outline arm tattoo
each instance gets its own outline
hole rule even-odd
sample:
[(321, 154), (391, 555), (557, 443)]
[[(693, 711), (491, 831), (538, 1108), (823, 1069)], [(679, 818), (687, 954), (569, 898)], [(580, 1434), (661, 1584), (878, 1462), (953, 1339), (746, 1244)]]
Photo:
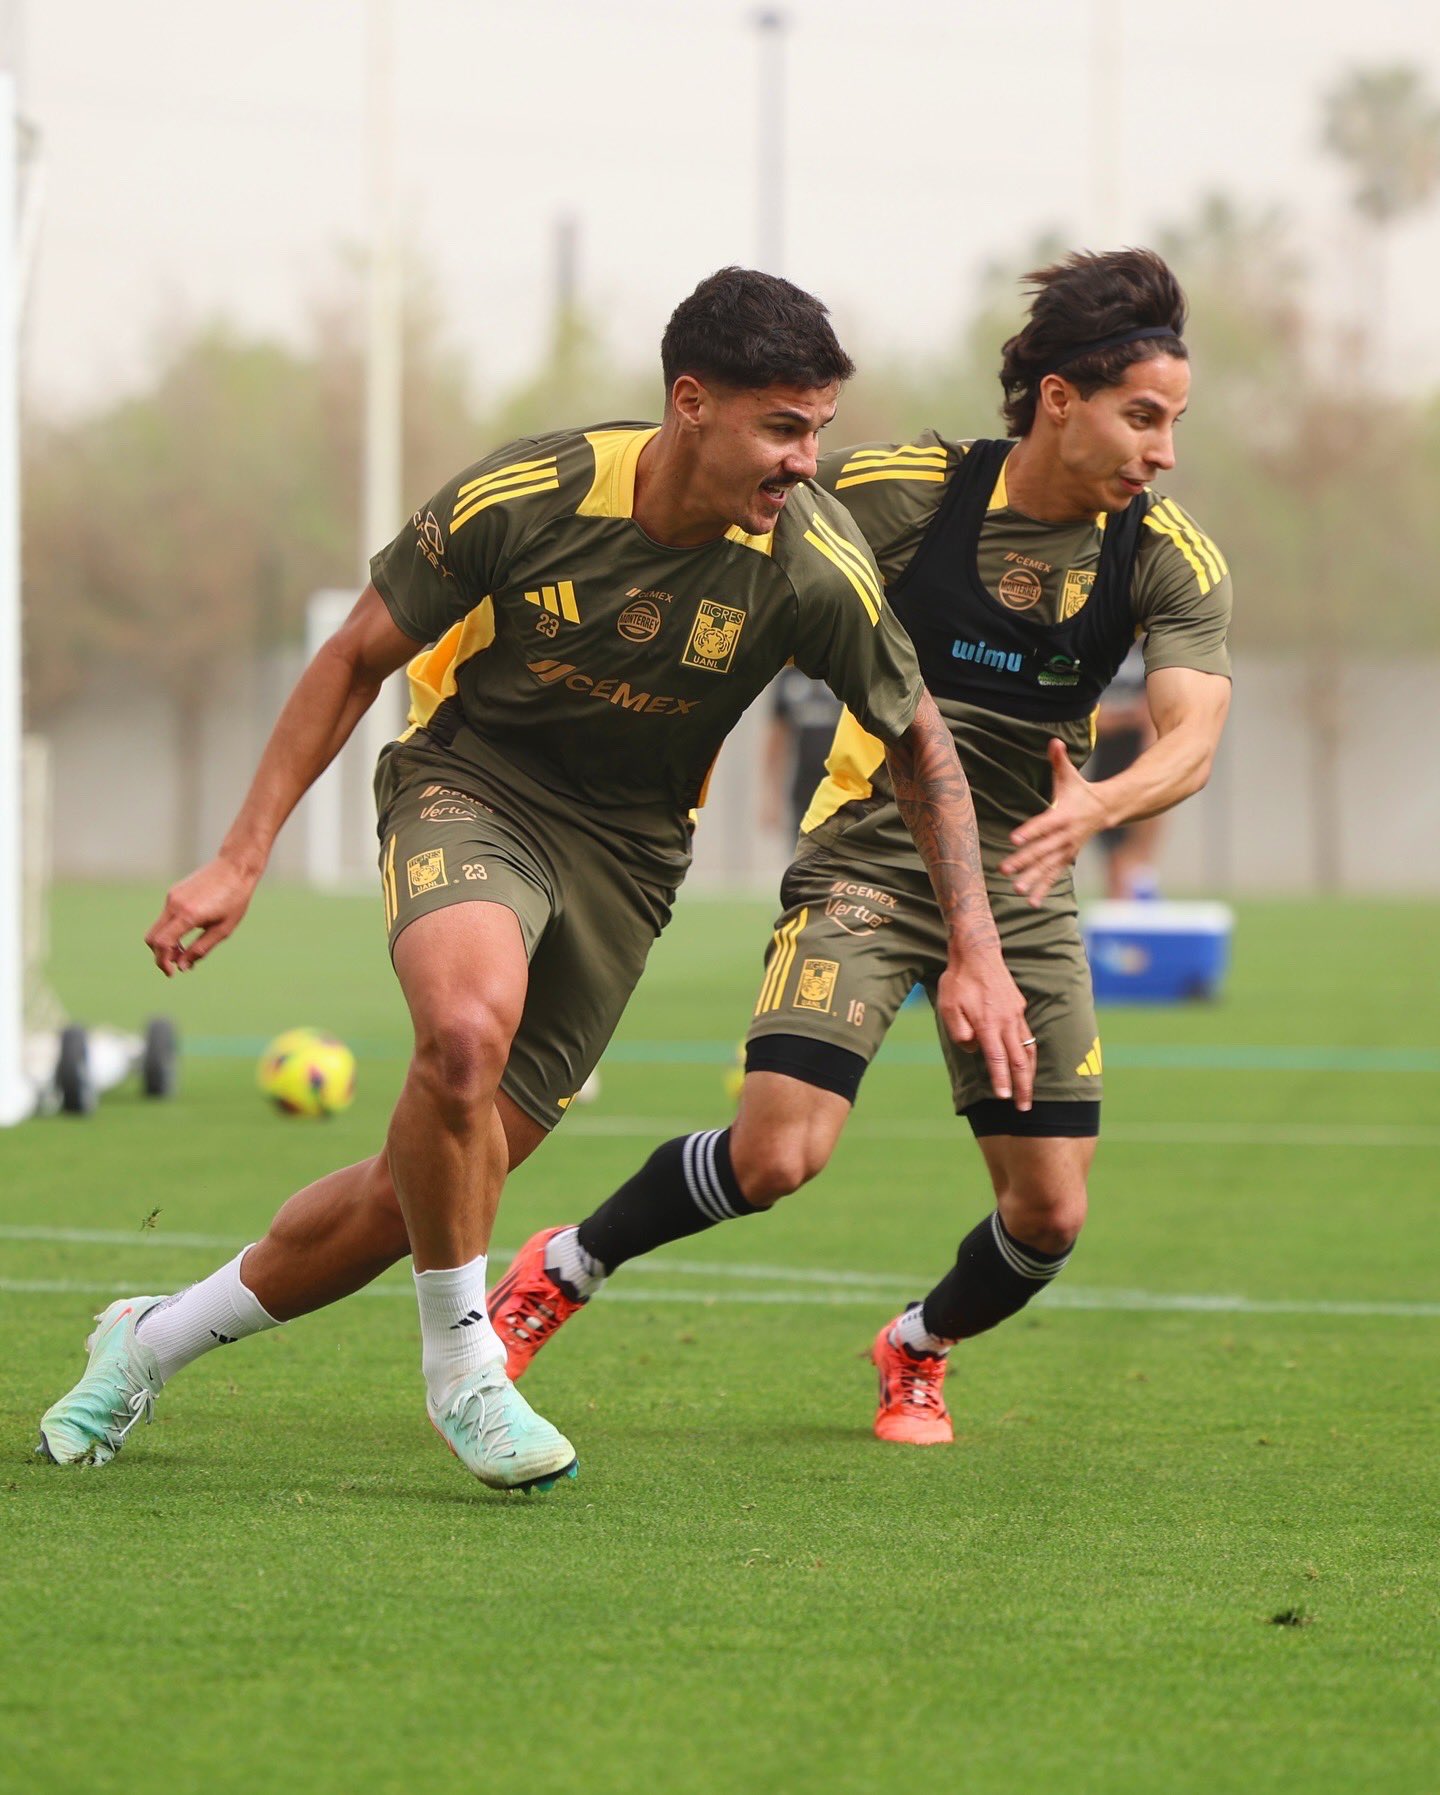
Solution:
[(947, 927), (969, 947), (999, 941), (987, 899), (975, 814), (970, 789), (949, 732), (931, 697), (926, 693), (907, 734), (887, 750), (887, 760), (897, 805), (928, 871)]

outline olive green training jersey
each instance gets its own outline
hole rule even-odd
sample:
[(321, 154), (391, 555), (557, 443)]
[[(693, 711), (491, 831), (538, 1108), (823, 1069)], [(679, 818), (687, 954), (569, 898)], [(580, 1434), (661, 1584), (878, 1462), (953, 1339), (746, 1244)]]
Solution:
[(772, 533), (750, 537), (737, 527), (700, 548), (669, 548), (650, 539), (633, 518), (636, 467), (656, 425), (614, 424), (513, 441), (449, 482), (372, 563), (372, 579), (399, 629), (431, 647), (410, 665), (411, 729), (465, 762), (503, 802), (536, 804), (670, 865), (684, 864), (689, 810), (700, 801), (719, 746), (745, 709), (788, 661), (827, 683), (872, 736), (892, 742), (909, 728), (922, 690), (912, 644), (886, 604), (874, 559), (841, 504), (812, 485), (795, 487)]
[[(1130, 587), (1135, 635), (1143, 640), (1146, 673), (1175, 666), (1229, 676), (1227, 637), (1232, 595), (1228, 568), (1215, 543), (1169, 498), (1156, 500), (1144, 520)], [(816, 481), (843, 501), (871, 547), (888, 586), (899, 579), (936, 515), (948, 480), (970, 446), (927, 431), (908, 444), (862, 444), (824, 456)], [(980, 579), (997, 602), (1041, 622), (1059, 622), (1082, 609), (1093, 585), (1106, 525), (1104, 516), (1067, 525), (1029, 519), (1010, 505), (1002, 465), (979, 537), (977, 560)], [(1051, 778), (1045, 747), (1051, 736), (1064, 740), (1077, 767), (1084, 765), (1094, 745), (1093, 717), (1073, 722), (1034, 722), (962, 702), (941, 700), (940, 708), (951, 728), (972, 789), (981, 835), (992, 843), (1004, 842), (1013, 828), (1049, 805)], [(857, 716), (847, 713), (838, 728), (824, 779), (803, 822), (805, 833), (846, 842), (846, 851), (877, 859), (909, 860), (914, 849), (891, 798), (882, 750)]]

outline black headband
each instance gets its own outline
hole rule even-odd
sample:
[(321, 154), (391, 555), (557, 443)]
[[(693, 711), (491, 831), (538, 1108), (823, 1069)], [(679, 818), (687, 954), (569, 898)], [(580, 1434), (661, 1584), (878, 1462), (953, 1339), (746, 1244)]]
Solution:
[(1086, 356), (1141, 340), (1164, 338), (1178, 339), (1178, 332), (1169, 326), (1153, 326), (1134, 329), (1074, 347), (1048, 363), (1035, 377), (1040, 379), (1061, 369)]

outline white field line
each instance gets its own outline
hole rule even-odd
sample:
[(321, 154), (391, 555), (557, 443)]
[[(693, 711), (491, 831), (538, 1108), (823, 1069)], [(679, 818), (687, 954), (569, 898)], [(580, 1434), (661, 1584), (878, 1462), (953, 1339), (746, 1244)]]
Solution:
[[(1139, 1312), (1440, 1319), (1440, 1303), (1397, 1303), (1270, 1301), (1215, 1294), (1155, 1293), (1131, 1290), (1056, 1290), (1036, 1300), (1049, 1307), (1098, 1312)], [(719, 1305), (877, 1307), (881, 1293), (846, 1290), (671, 1290), (655, 1289), (607, 1291), (600, 1301), (685, 1306), (692, 1309)], [(59, 1280), (0, 1280), (0, 1294), (49, 1294), (114, 1298), (129, 1289), (125, 1285)], [(399, 1284), (375, 1284), (358, 1293), (362, 1296), (414, 1300), (412, 1289)], [(911, 1286), (891, 1286), (897, 1297), (919, 1287), (923, 1280)]]
[[(846, 1270), (832, 1270), (684, 1259), (668, 1257), (662, 1260), (639, 1259), (629, 1263), (627, 1273), (713, 1277), (891, 1290), (907, 1283), (905, 1276)], [(0, 1241), (46, 1244), (100, 1246), (154, 1251), (167, 1246), (234, 1253), (247, 1244), (243, 1237), (176, 1232), (41, 1227), (25, 1225), (0, 1225)], [(495, 1245), (490, 1255), (497, 1266), (510, 1260), (518, 1249)]]
[[(1440, 1126), (1389, 1124), (1154, 1123), (1102, 1123), (1101, 1139), (1104, 1144), (1229, 1147), (1376, 1148), (1440, 1148)], [(564, 1138), (574, 1135), (658, 1140), (716, 1124), (713, 1117), (706, 1123), (691, 1124), (677, 1118), (579, 1116), (566, 1120)], [(968, 1139), (968, 1129), (961, 1118), (909, 1122), (866, 1119), (862, 1111), (847, 1127), (847, 1135), (864, 1139), (909, 1140)]]
[[(930, 1279), (884, 1274), (832, 1272), (817, 1269), (668, 1261), (650, 1265), (637, 1261), (631, 1268), (659, 1273), (705, 1275), (789, 1283), (797, 1288), (719, 1289), (608, 1289), (601, 1301), (703, 1307), (716, 1305), (874, 1307), (908, 1299)], [(1440, 1319), (1440, 1303), (1255, 1300), (1235, 1294), (1153, 1292), (1133, 1289), (1072, 1286), (1053, 1287), (1036, 1300), (1047, 1307), (1094, 1312), (1132, 1312)], [(0, 1278), (0, 1294), (115, 1297), (133, 1288), (122, 1281)], [(368, 1297), (414, 1301), (410, 1283), (378, 1282), (356, 1294)], [(134, 1244), (128, 1235), (119, 1237), (124, 1244)]]

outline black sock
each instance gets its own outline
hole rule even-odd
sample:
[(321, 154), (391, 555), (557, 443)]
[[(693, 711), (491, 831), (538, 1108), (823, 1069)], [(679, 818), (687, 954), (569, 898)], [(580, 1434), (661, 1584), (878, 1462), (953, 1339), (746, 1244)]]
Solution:
[(732, 1168), (728, 1128), (679, 1137), (659, 1146), (642, 1168), (578, 1226), (577, 1239), (582, 1249), (610, 1273), (630, 1258), (640, 1256), (669, 1241), (696, 1234), (723, 1220), (762, 1212), (744, 1199)]
[(928, 1332), (942, 1339), (959, 1340), (985, 1332), (1021, 1309), (1063, 1268), (1070, 1255), (1068, 1250), (1058, 1255), (1047, 1254), (1014, 1238), (1006, 1229), (997, 1211), (972, 1230), (959, 1245), (956, 1264), (923, 1301), (923, 1321)]

